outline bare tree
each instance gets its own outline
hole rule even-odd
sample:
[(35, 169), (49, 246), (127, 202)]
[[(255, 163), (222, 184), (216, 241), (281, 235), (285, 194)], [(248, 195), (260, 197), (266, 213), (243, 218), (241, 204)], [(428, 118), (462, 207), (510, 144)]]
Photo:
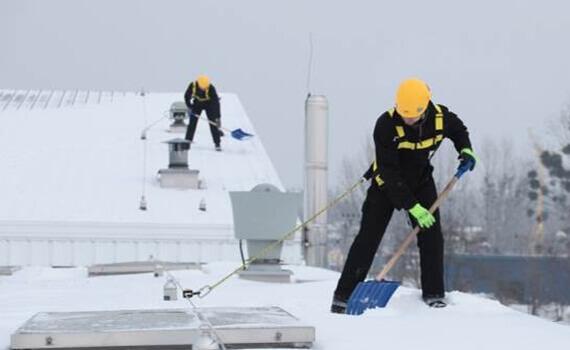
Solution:
[(487, 140), (483, 148), (484, 168), (482, 189), (484, 208), (484, 229), (488, 234), (494, 253), (521, 254), (528, 254), (528, 237), (530, 233), (531, 221), (526, 213), (528, 206), (528, 199), (526, 193), (526, 179), (524, 175), (530, 166), (529, 162), (524, 160), (514, 152), (514, 148), (511, 143), (505, 140), (498, 144), (492, 140)]
[[(548, 149), (538, 149), (540, 165), (544, 170), (541, 174), (541, 169), (532, 170), (528, 172), (529, 198), (534, 202), (534, 208), (529, 209), (529, 215), (537, 216), (537, 220), (542, 220), (537, 224), (549, 223), (550, 231), (554, 233), (561, 230), (567, 234), (570, 230), (570, 219), (568, 215), (570, 208), (570, 202), (569, 198), (570, 192), (570, 104), (562, 112), (554, 127), (550, 127), (552, 140), (544, 140), (555, 144)], [(546, 237), (545, 244), (537, 247), (539, 254), (556, 255), (569, 255), (570, 251), (560, 251), (559, 242), (553, 237)], [(543, 208), (544, 213), (539, 211)]]
[[(479, 222), (480, 213), (483, 207), (481, 203), (481, 197), (478, 193), (478, 183), (479, 179), (476, 175), (480, 170), (480, 165), (477, 165), (477, 170), (473, 173), (466, 174), (457, 184), (453, 191), (442, 205), (440, 209), (440, 213), (443, 233), (445, 241), (446, 254), (459, 254), (472, 253), (478, 249), (477, 247), (485, 247), (486, 237), (481, 234), (481, 222)], [(435, 170), (434, 175), (438, 187), (440, 191), (447, 183), (455, 173), (458, 165), (457, 154), (451, 143), (446, 143), (440, 147), (438, 154), (434, 157), (433, 162)]]

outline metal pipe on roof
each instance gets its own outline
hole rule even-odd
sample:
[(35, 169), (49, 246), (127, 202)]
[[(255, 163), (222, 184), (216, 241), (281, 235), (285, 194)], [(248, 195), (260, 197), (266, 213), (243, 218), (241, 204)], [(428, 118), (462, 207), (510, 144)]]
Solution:
[[(327, 176), (328, 164), (328, 101), (324, 95), (308, 95), (305, 105), (305, 171), (304, 194), (304, 219), (309, 218), (327, 205), (328, 198), (327, 193), (328, 181)], [(305, 255), (306, 263), (311, 266), (327, 267), (326, 253), (327, 231), (327, 216), (325, 212), (304, 228)]]

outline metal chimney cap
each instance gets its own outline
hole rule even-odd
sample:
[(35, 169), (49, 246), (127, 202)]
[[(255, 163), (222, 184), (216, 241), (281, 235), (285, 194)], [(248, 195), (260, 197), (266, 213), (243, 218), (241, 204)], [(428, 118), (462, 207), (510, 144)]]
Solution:
[(161, 142), (167, 144), (172, 145), (177, 145), (186, 144), (190, 144), (190, 141), (187, 140), (182, 138), (176, 138), (166, 141)]
[(185, 113), (188, 109), (188, 108), (185, 102), (179, 101), (172, 103), (170, 109), (173, 112), (178, 112)]
[(316, 104), (328, 103), (328, 100), (326, 96), (324, 95), (312, 95), (307, 98), (307, 103)]

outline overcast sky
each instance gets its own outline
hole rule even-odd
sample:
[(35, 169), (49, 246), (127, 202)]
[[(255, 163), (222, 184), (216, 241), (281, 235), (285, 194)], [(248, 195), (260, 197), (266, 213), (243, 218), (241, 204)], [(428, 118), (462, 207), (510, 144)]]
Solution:
[(0, 57), (0, 88), (125, 90), (178, 91), (182, 94), (188, 83), (200, 73), (207, 73), (220, 91), (236, 92), (239, 96), (287, 187), (302, 186), (304, 102), (307, 91), (307, 73), (309, 54), (309, 33), (313, 33), (314, 52), (311, 92), (328, 96), (330, 104), (330, 183), (336, 183), (340, 162), (345, 157), (355, 157), (366, 141), (370, 142), (373, 125), (378, 115), (393, 105), (394, 92), (401, 79), (418, 75), (430, 84), (435, 102), (447, 105), (461, 116), (470, 128), (477, 148), (487, 137), (508, 138), (523, 152), (528, 144), (528, 128), (533, 127), (541, 135), (545, 121), (555, 118), (570, 99), (570, 3), (566, 1), (277, 1), (225, 1), (43, 0), (0, 0), (0, 30), (2, 34)]

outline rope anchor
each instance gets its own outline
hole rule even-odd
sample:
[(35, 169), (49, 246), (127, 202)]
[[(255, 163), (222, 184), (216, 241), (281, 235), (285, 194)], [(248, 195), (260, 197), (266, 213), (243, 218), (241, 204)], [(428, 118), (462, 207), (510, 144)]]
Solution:
[(191, 299), (192, 297), (197, 296), (200, 298), (204, 298), (206, 296), (211, 292), (213, 288), (208, 285), (201, 288), (197, 291), (195, 291), (191, 289), (184, 289), (182, 290), (182, 294), (183, 298), (187, 299)]

